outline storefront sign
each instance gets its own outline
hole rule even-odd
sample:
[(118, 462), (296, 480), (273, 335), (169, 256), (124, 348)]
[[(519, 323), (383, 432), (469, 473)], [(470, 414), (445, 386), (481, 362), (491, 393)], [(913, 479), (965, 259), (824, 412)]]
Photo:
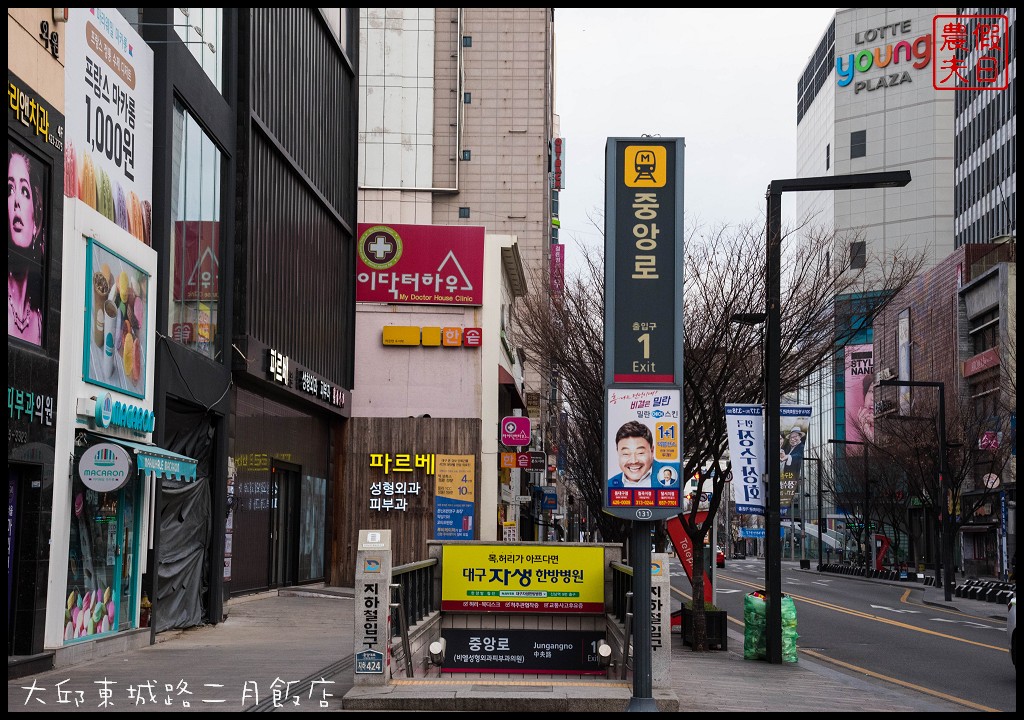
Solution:
[(474, 536), (475, 468), (475, 455), (437, 455), (437, 472), (435, 478), (435, 507), (434, 538), (440, 540), (472, 540)]
[(357, 302), (379, 302), (395, 304), (435, 304), (480, 306), (483, 301), (484, 228), (465, 226), (359, 224), (356, 297)]
[(143, 407), (118, 401), (114, 402), (109, 392), (95, 397), (95, 407), (94, 416), (97, 427), (103, 428), (114, 427), (121, 427), (141, 433), (152, 433), (155, 428), (155, 416), (153, 412)]
[(90, 489), (100, 493), (105, 493), (118, 490), (127, 482), (133, 469), (131, 458), (128, 452), (122, 446), (112, 443), (101, 443), (90, 447), (83, 453), (79, 463), (78, 474), (83, 483)]
[(347, 417), (350, 412), (350, 391), (322, 377), (296, 362), (278, 349), (266, 346), (251, 338), (246, 338), (246, 354), (251, 353), (260, 360), (247, 364), (245, 369), (254, 375), (291, 391), (298, 395), (311, 399), (335, 412)]
[(508, 447), (516, 447), (529, 446), (531, 439), (531, 422), (528, 417), (514, 416), (507, 416), (501, 420), (501, 432), (500, 439), (502, 444)]

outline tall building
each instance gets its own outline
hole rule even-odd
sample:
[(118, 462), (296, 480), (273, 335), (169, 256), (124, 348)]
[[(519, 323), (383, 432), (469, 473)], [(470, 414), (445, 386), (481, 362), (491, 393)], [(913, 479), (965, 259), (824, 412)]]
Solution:
[[(956, 134), (954, 207), (955, 213), (955, 245), (995, 242), (1016, 235), (1016, 61), (1015, 30), (1016, 8), (957, 8), (958, 13), (965, 16), (989, 16), (982, 20), (977, 18), (967, 22), (967, 37), (975, 37), (979, 22), (994, 22), (996, 27), (1005, 26), (1005, 35), (998, 36), (1006, 62), (995, 67), (996, 81), (990, 85), (955, 92), (955, 130)], [(973, 46), (962, 60), (966, 67), (977, 67), (981, 51)]]
[[(871, 397), (869, 383), (877, 372), (876, 355), (883, 352), (894, 379), (920, 380), (927, 366), (935, 378), (969, 390), (1000, 375), (997, 369), (965, 382), (960, 363), (973, 361), (975, 344), (964, 340), (985, 313), (997, 313), (1001, 333), (1016, 307), (1000, 299), (1000, 289), (1013, 274), (1004, 264), (1016, 254), (986, 247), (959, 259), (950, 255), (957, 246), (1015, 241), (1015, 104), (1014, 9), (874, 9), (841, 9), (822, 37), (798, 83), (798, 166), (801, 177), (908, 169), (913, 179), (906, 188), (797, 195), (798, 215), (836, 232), (835, 257), (857, 273), (874, 258), (885, 259), (895, 253), (924, 253), (924, 279), (902, 294), (874, 327), (857, 315), (857, 303), (873, 300), (871, 284), (864, 284), (859, 294), (835, 298), (837, 337), (855, 331), (846, 347), (837, 346), (833, 361), (820, 369), (800, 392), (800, 399), (816, 407), (811, 443), (821, 448), (821, 455), (846, 455), (861, 438), (858, 416), (868, 425), (891, 410)], [(989, 72), (976, 47), (980, 20), (973, 15), (1003, 16), (995, 37), (996, 70)], [(895, 346), (911, 348), (910, 338), (932, 341), (919, 344), (897, 364), (892, 357)], [(937, 330), (927, 325), (928, 312), (949, 320)], [(912, 313), (918, 318), (915, 329), (895, 321)], [(983, 276), (987, 263), (1002, 264), (1000, 272)], [(963, 337), (947, 332), (956, 325)], [(968, 49), (957, 54), (951, 49), (962, 45)], [(924, 550), (931, 562), (935, 548)]]
[[(361, 11), (359, 214), (361, 227), (407, 225), (411, 242), (442, 244), (450, 241), (443, 228), (478, 228), (485, 234), (482, 302), (390, 300), (358, 303), (356, 370), (353, 421), (389, 418), (415, 437), (432, 438), (414, 447), (413, 438), (397, 436), (364, 449), (373, 455), (473, 454), (478, 491), (475, 530), (477, 539), (500, 539), (506, 528), (519, 522), (518, 501), (527, 487), (516, 480), (520, 468), (500, 468), (502, 452), (546, 449), (544, 414), (538, 402), (527, 405), (528, 397), (543, 398), (547, 382), (536, 363), (510, 344), (510, 305), (523, 292), (547, 292), (552, 223), (550, 157), (553, 138), (553, 8), (365, 8)], [(478, 328), (482, 333), (481, 349), (456, 353), (425, 345), (428, 328), (450, 326), (454, 329)], [(500, 418), (515, 415), (532, 418), (532, 433), (522, 447), (500, 444)], [(418, 327), (425, 343), (413, 348), (381, 347), (385, 327)], [(420, 497), (412, 500), (427, 515), (411, 543), (435, 536), (432, 508)], [(352, 471), (369, 486), (391, 479), (358, 458)], [(387, 524), (392, 516), (370, 497), (366, 508)], [(434, 485), (435, 478), (414, 474), (416, 480)], [(478, 438), (477, 447), (465, 445), (464, 438)]]

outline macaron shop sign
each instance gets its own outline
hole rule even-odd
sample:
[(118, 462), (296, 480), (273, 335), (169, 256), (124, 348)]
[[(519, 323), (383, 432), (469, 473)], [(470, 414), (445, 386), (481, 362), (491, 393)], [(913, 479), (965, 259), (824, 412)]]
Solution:
[(143, 407), (113, 400), (108, 392), (95, 398), (95, 408), (94, 417), (97, 426), (102, 428), (115, 427), (121, 427), (141, 433), (150, 433), (154, 431), (155, 425), (155, 416), (153, 412)]
[(127, 451), (119, 445), (112, 443), (101, 443), (92, 446), (85, 450), (79, 462), (78, 471), (79, 476), (86, 487), (100, 493), (112, 492), (121, 488), (127, 481), (133, 469), (132, 461)]
[[(906, 65), (918, 70), (928, 67), (932, 59), (932, 36), (929, 32), (912, 40), (906, 39), (896, 40), (897, 36), (911, 34), (911, 20), (907, 20), (855, 33), (855, 44), (860, 45), (890, 39), (894, 42), (868, 49), (863, 49), (836, 58), (837, 85), (842, 88), (854, 83), (855, 93), (865, 90), (871, 91), (912, 81)], [(856, 76), (878, 70), (870, 78)]]

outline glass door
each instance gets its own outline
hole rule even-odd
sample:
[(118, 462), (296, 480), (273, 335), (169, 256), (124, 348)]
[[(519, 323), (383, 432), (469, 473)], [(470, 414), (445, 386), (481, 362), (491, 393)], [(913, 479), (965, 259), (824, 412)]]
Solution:
[(134, 475), (120, 490), (104, 493), (87, 488), (76, 476), (73, 481), (67, 583), (64, 641), (87, 639), (132, 627), (134, 616), (133, 598), (137, 583), (135, 560), (137, 553), (138, 476)]

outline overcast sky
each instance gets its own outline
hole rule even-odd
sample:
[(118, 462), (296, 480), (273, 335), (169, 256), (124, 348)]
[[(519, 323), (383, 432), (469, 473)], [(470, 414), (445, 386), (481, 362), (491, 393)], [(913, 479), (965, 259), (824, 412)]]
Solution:
[[(560, 117), (560, 134), (565, 140), (563, 190), (560, 194), (560, 241), (566, 245), (567, 275), (578, 266), (577, 240), (600, 245), (602, 236), (587, 219), (604, 209), (605, 143), (608, 137), (636, 137), (645, 134), (685, 138), (684, 210), (687, 227), (696, 221), (708, 226), (764, 221), (764, 194), (770, 180), (796, 176), (796, 88), (798, 79), (837, 9), (642, 9), (556, 8), (554, 18), (556, 53), (555, 111)], [(791, 198), (783, 197), (783, 223), (795, 213)]]

